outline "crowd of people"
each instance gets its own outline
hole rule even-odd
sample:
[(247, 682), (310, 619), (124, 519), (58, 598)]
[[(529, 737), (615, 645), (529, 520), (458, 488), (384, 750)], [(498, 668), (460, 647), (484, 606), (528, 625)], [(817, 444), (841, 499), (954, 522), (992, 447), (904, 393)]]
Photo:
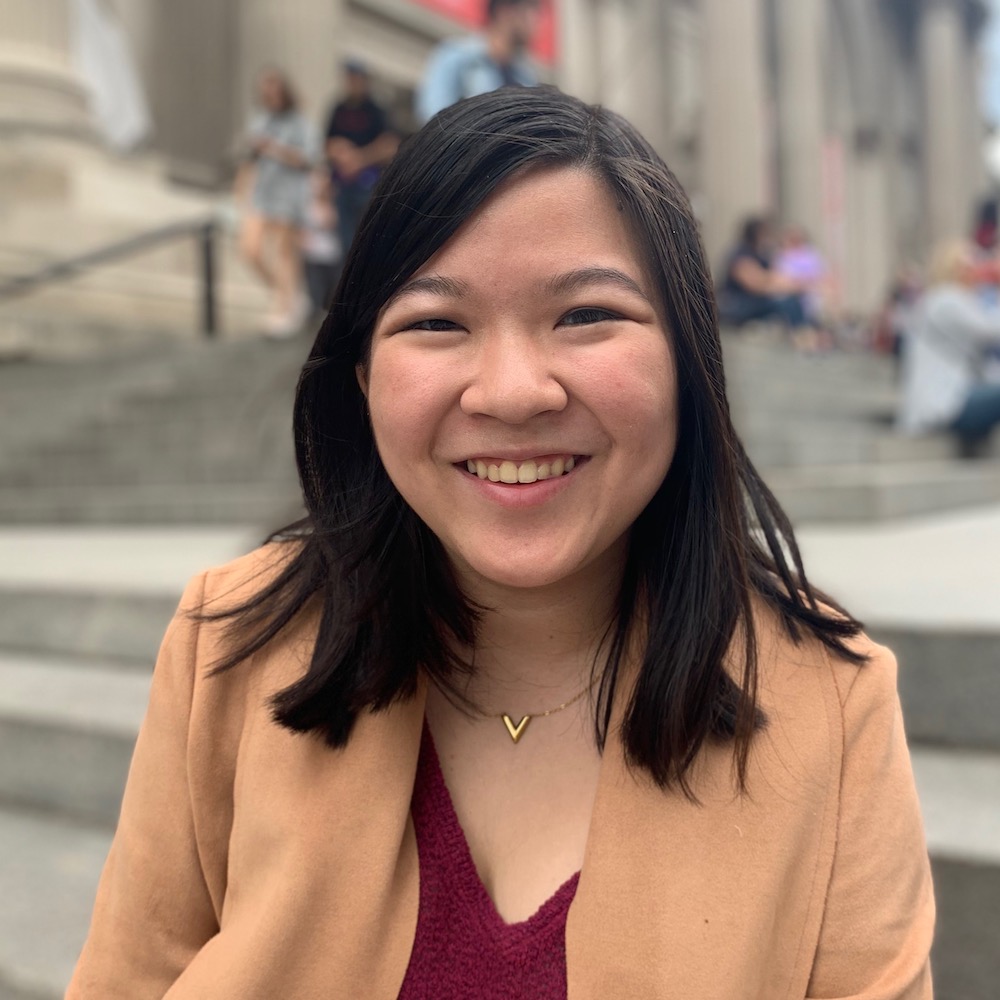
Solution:
[[(1000, 424), (1000, 263), (997, 202), (989, 199), (978, 214), (972, 238), (948, 240), (935, 249), (925, 275), (915, 266), (900, 270), (883, 306), (870, 325), (861, 346), (897, 357), (901, 384), (898, 429), (907, 434), (942, 432), (954, 434), (961, 457), (974, 458), (988, 454), (993, 429)], [(747, 218), (722, 264), (717, 292), (720, 320), (735, 331), (755, 322), (767, 322), (785, 330), (792, 345), (801, 351), (828, 350), (836, 345), (836, 323), (829, 307), (830, 277), (822, 255), (801, 228), (792, 225), (781, 231), (768, 216)]]
[[(401, 133), (372, 94), (370, 73), (362, 62), (352, 59), (344, 63), (343, 96), (331, 109), (322, 138), (302, 109), (295, 87), (288, 75), (277, 67), (266, 68), (258, 78), (255, 97), (256, 111), (248, 127), (236, 189), (242, 216), (241, 252), (271, 292), (271, 308), (264, 321), (264, 332), (272, 336), (290, 336), (300, 331), (311, 316), (327, 309), (344, 254), (350, 245), (379, 176), (398, 150)], [(534, 86), (540, 79), (527, 51), (537, 29), (539, 0), (485, 0), (486, 23), (483, 33), (444, 42), (430, 58), (413, 113), (420, 125), (456, 101), (508, 86)]]

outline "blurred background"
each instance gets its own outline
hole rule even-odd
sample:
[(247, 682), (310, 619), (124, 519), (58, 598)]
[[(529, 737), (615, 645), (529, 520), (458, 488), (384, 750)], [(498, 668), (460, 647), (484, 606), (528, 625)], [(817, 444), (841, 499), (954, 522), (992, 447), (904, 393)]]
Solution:
[[(808, 570), (899, 654), (901, 690), (939, 895), (936, 987), (940, 1000), (997, 1000), (1000, 974), (1000, 432), (991, 434), (1000, 361), (1000, 271), (996, 256), (1000, 182), (1000, 1), (958, 0), (501, 0), (491, 17), (481, 0), (0, 0), (0, 1000), (50, 1000), (61, 995), (82, 942), (162, 632), (188, 575), (246, 551), (299, 510), (289, 422), (293, 387), (365, 199), (398, 143), (440, 105), (504, 83), (549, 82), (631, 117), (664, 156), (690, 193), (720, 285), (732, 409), (747, 448), (797, 525)], [(974, 310), (976, 421), (963, 423), (972, 396), (933, 419), (935, 378), (956, 361), (922, 345), (922, 312), (938, 295)]]

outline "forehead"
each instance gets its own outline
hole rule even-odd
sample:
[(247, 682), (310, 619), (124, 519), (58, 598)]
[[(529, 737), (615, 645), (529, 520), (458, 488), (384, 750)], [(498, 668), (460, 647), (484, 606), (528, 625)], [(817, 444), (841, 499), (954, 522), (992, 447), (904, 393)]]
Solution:
[(450, 240), (420, 269), (419, 274), (461, 270), (463, 280), (494, 282), (506, 276), (529, 278), (536, 272), (541, 275), (579, 265), (616, 267), (631, 272), (639, 284), (649, 285), (646, 263), (629, 217), (602, 179), (581, 168), (547, 167), (534, 168), (506, 182), (464, 223)]

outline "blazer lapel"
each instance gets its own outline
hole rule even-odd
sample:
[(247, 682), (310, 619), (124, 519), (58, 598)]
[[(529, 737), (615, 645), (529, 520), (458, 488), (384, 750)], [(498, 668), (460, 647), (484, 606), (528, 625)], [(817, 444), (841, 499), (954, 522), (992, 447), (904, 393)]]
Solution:
[(678, 790), (661, 791), (645, 774), (629, 771), (618, 735), (619, 714), (607, 741), (583, 867), (566, 932), (569, 1000), (691, 1000), (744, 1000), (805, 995), (835, 839), (839, 753), (831, 752), (830, 707), (825, 711), (821, 665), (800, 663), (798, 654), (769, 627), (759, 628), (760, 699), (770, 723), (752, 745), (747, 796), (737, 792), (730, 744), (705, 746), (690, 776), (697, 804)]

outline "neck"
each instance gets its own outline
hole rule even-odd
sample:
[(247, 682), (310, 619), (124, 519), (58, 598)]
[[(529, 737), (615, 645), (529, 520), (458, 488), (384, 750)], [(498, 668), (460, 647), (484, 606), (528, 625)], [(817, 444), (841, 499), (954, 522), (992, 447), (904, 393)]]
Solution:
[(478, 605), (490, 609), (482, 614), (474, 657), (475, 669), (464, 690), (472, 702), (488, 713), (508, 710), (543, 711), (574, 696), (590, 682), (593, 664), (602, 650), (605, 633), (614, 616), (621, 574), (622, 556), (617, 552), (571, 578), (545, 587), (528, 589), (501, 587), (482, 580), (462, 580), (464, 590)]

